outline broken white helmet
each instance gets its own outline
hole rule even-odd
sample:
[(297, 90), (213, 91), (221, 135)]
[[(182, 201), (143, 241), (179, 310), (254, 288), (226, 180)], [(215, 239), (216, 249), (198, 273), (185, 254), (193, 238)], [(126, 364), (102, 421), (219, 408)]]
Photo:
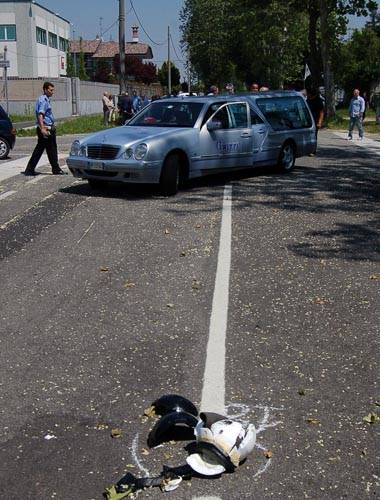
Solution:
[(209, 476), (218, 475), (226, 471), (232, 473), (254, 448), (256, 440), (256, 432), (254, 424), (244, 424), (239, 421), (230, 419), (224, 416), (213, 413), (200, 413), (200, 418), (194, 430), (195, 438), (196, 436), (195, 452), (187, 457), (187, 462), (193, 470), (200, 474)]

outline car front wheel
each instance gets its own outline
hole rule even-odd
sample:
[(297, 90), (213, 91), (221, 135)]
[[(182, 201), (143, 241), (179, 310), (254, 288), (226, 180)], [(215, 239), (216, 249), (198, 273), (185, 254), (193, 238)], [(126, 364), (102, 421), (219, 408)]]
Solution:
[(3, 138), (0, 138), (0, 159), (4, 159), (7, 158), (10, 150), (10, 146), (7, 141)]
[(160, 183), (160, 190), (164, 196), (171, 196), (175, 195), (178, 191), (180, 180), (180, 171), (179, 160), (176, 155), (173, 154), (166, 158), (161, 172)]
[(282, 172), (289, 172), (294, 168), (296, 156), (295, 153), (295, 148), (293, 144), (288, 142), (282, 146), (280, 154), (278, 160), (278, 166)]

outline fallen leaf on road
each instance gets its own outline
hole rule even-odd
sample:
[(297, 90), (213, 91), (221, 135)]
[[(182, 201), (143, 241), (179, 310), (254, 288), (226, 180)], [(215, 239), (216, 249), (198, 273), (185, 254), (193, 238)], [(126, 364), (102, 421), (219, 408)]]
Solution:
[(168, 303), (167, 306), (169, 308), (174, 308), (174, 304), (170, 303)]
[(374, 274), (370, 276), (370, 279), (373, 280), (379, 280), (380, 278), (380, 274)]
[(312, 417), (308, 418), (307, 419), (307, 423), (309, 423), (311, 425), (318, 425), (320, 424), (320, 420), (316, 418)]
[(111, 437), (114, 438), (118, 438), (122, 437), (122, 433), (121, 429), (115, 428), (111, 430)]
[(165, 229), (164, 233), (167, 235), (167, 234), (171, 234), (170, 233), (169, 229)]
[(270, 450), (265, 450), (264, 452), (264, 456), (268, 459), (272, 458), (273, 456), (273, 452)]
[(374, 412), (370, 412), (369, 414), (364, 417), (363, 416), (363, 421), (368, 423), (372, 424), (376, 422), (380, 421), (380, 416), (379, 416), (375, 413)]
[(44, 437), (45, 440), (57, 439), (57, 437), (55, 435), (51, 434), (46, 434)]
[(141, 452), (143, 456), (144, 455), (149, 455), (150, 453), (147, 449), (143, 448)]
[(304, 396), (305, 394), (305, 390), (303, 389), (299, 389), (298, 392), (298, 394)]
[(313, 303), (316, 304), (322, 305), (324, 304), (328, 304), (329, 302), (329, 300), (323, 297), (316, 297), (315, 299), (314, 297)]
[(144, 410), (144, 415), (151, 418), (151, 417), (155, 417), (156, 415), (155, 411), (155, 407), (154, 406), (150, 406)]
[(124, 286), (126, 288), (132, 288), (136, 286), (136, 284), (132, 282), (126, 282)]
[(109, 270), (109, 268), (107, 267), (101, 267), (100, 270), (102, 272), (108, 272)]
[(196, 290), (199, 290), (201, 285), (200, 281), (199, 281), (195, 279), (193, 279), (192, 288)]
[(108, 425), (106, 424), (98, 423), (97, 425), (96, 423), (95, 429), (98, 430), (103, 430), (108, 429)]
[(196, 224), (195, 227), (196, 228), (201, 228), (201, 225), (200, 224)]
[(187, 255), (186, 251), (182, 251), (180, 255), (182, 256), (186, 256)]

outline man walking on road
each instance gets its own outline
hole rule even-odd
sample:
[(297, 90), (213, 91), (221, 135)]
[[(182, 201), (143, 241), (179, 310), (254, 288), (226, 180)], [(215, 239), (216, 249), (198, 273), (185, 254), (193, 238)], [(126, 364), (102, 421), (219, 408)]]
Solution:
[(35, 107), (37, 130), (38, 141), (25, 170), (23, 173), (27, 176), (36, 176), (35, 169), (45, 149), (54, 175), (64, 175), (65, 173), (60, 167), (58, 161), (58, 156), (56, 138), (56, 129), (54, 123), (54, 118), (51, 106), (50, 99), (54, 93), (54, 85), (48, 81), (43, 84), (43, 94), (37, 99)]
[(356, 88), (353, 93), (353, 97), (351, 99), (349, 107), (349, 119), (350, 117), (349, 123), (348, 140), (352, 140), (352, 133), (355, 126), (357, 126), (359, 133), (359, 140), (363, 140), (363, 119), (365, 108), (365, 103), (364, 99), (360, 95), (360, 91)]

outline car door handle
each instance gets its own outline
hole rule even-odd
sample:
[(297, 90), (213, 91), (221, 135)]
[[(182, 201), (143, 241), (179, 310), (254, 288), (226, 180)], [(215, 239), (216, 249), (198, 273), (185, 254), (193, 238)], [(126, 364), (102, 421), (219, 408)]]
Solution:
[(264, 134), (265, 133), (265, 129), (259, 129), (258, 132), (260, 134)]
[(242, 134), (241, 132), (241, 137), (246, 138), (248, 138), (252, 136), (251, 133), (247, 132), (243, 132)]

